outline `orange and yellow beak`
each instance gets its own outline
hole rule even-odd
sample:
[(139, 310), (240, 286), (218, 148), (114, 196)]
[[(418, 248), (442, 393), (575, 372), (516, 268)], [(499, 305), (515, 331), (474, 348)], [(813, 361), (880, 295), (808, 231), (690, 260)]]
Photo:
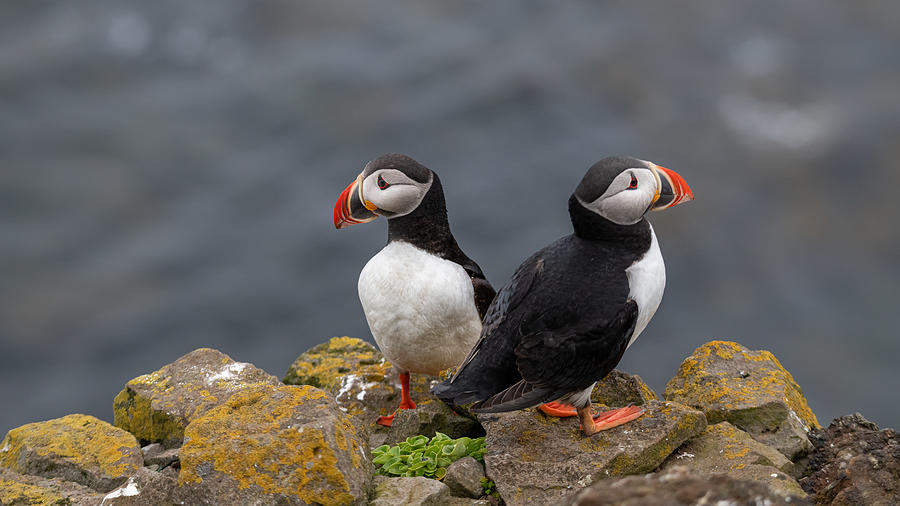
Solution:
[(659, 179), (659, 190), (650, 208), (652, 210), (663, 210), (694, 199), (694, 194), (684, 179), (674, 171), (664, 167), (652, 164)]
[(346, 187), (340, 195), (334, 207), (334, 224), (337, 229), (344, 228), (354, 224), (370, 222), (379, 216), (373, 211), (377, 208), (365, 201), (362, 195), (362, 174), (360, 174), (355, 181)]

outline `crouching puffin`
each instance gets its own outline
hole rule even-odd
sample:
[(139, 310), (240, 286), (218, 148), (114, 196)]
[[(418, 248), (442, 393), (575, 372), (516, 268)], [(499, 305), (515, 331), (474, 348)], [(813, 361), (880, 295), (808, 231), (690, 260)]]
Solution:
[[(551, 401), (575, 406), (583, 432), (588, 435), (631, 421), (644, 413), (641, 408), (631, 406), (591, 416), (590, 397), (593, 386), (613, 369), (653, 316), (662, 298), (665, 282), (664, 264), (653, 228), (643, 215), (650, 210), (663, 210), (694, 198), (691, 190), (679, 174), (653, 163), (629, 157), (609, 157), (592, 165), (570, 198), (568, 207), (575, 234), (566, 236), (535, 253), (520, 266), (489, 307), (479, 341), (452, 378), (436, 386), (432, 391), (448, 404), (459, 405), (477, 402), (472, 410), (485, 413), (503, 412), (537, 406)], [(566, 410), (558, 404), (542, 410), (565, 416)]]
[[(442, 186), (437, 174), (405, 155), (389, 154), (370, 161), (356, 179), (341, 194), (334, 207), (334, 225), (339, 229), (354, 224), (368, 222), (383, 214), (388, 220), (388, 244), (367, 263), (360, 273), (358, 284), (359, 297), (374, 340), (388, 361), (398, 368), (401, 382), (401, 402), (398, 409), (412, 409), (416, 407), (409, 394), (410, 372), (433, 375), (462, 363), (481, 333), (481, 320), (496, 293), (479, 266), (462, 251), (450, 231)], [(394, 414), (380, 417), (376, 423), (390, 427)]]

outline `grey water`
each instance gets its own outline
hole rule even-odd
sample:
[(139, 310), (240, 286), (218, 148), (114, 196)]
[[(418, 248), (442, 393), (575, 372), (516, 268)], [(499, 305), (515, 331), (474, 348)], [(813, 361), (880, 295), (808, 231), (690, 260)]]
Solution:
[(498, 288), (530, 253), (570, 231), (565, 202), (589, 165), (605, 156), (624, 153), (653, 161), (683, 174), (697, 195), (694, 202), (651, 216), (669, 272), (666, 293), (658, 313), (618, 367), (641, 376), (659, 393), (685, 357), (706, 340), (725, 339), (773, 352), (802, 387), (821, 423), (857, 410), (880, 425), (898, 427), (900, 238), (900, 169), (900, 3), (873, 1), (652, 2), (317, 2), (224, 0), (203, 1), (0, 2), (0, 434), (20, 424), (81, 412), (112, 420), (112, 399), (130, 378), (155, 370), (197, 347), (213, 347), (281, 377), (297, 354), (335, 335), (371, 338), (356, 295), (357, 273), (387, 239), (384, 219), (336, 232), (331, 221), (334, 200), (368, 160), (386, 152), (406, 152), (442, 175), (453, 232)]

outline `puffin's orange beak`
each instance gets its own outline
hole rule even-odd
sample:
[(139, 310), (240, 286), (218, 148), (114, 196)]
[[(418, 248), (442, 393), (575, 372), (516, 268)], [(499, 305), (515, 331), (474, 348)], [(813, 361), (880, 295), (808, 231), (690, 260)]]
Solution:
[(651, 206), (651, 210), (660, 210), (669, 208), (694, 199), (694, 194), (682, 176), (674, 171), (664, 167), (653, 164), (660, 179), (660, 189), (657, 197)]
[(377, 214), (368, 209), (363, 202), (359, 185), (362, 174), (343, 190), (335, 204), (334, 211), (334, 224), (337, 229), (344, 228), (355, 224), (368, 222), (377, 218)]

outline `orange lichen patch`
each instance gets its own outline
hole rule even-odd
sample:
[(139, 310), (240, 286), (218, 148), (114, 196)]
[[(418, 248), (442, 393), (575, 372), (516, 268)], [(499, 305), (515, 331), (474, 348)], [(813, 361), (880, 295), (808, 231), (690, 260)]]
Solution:
[(185, 431), (185, 443), (181, 450), (182, 469), (179, 478), (179, 484), (201, 483), (212, 471), (221, 473), (236, 481), (241, 490), (255, 485), (268, 494), (282, 494), (298, 498), (307, 503), (343, 504), (354, 501), (350, 485), (338, 466), (339, 458), (349, 459), (357, 464), (361, 461), (348, 455), (352, 446), (354, 454), (360, 454), (360, 447), (356, 440), (355, 429), (346, 417), (326, 418), (334, 426), (323, 426), (320, 418), (303, 419), (302, 411), (323, 405), (328, 396), (322, 390), (309, 386), (282, 386), (256, 389), (236, 394), (226, 402), (193, 421)]
[[(800, 387), (791, 375), (770, 352), (763, 350), (752, 351), (734, 342), (712, 341), (701, 346), (683, 361), (676, 376), (666, 385), (665, 399), (675, 400), (707, 411), (711, 422), (721, 421), (722, 413), (758, 406), (772, 402), (783, 402), (809, 428), (819, 428), (818, 421), (809, 407)], [(747, 371), (742, 374), (735, 373), (742, 363), (746, 364)]]
[(104, 475), (110, 477), (122, 477), (135, 473), (143, 463), (138, 443), (132, 435), (92, 416), (80, 414), (73, 414), (58, 419), (28, 424), (9, 431), (0, 444), (0, 466), (7, 467), (19, 472), (25, 472), (20, 458), (26, 451), (41, 456), (53, 456), (87, 469), (97, 469)]

